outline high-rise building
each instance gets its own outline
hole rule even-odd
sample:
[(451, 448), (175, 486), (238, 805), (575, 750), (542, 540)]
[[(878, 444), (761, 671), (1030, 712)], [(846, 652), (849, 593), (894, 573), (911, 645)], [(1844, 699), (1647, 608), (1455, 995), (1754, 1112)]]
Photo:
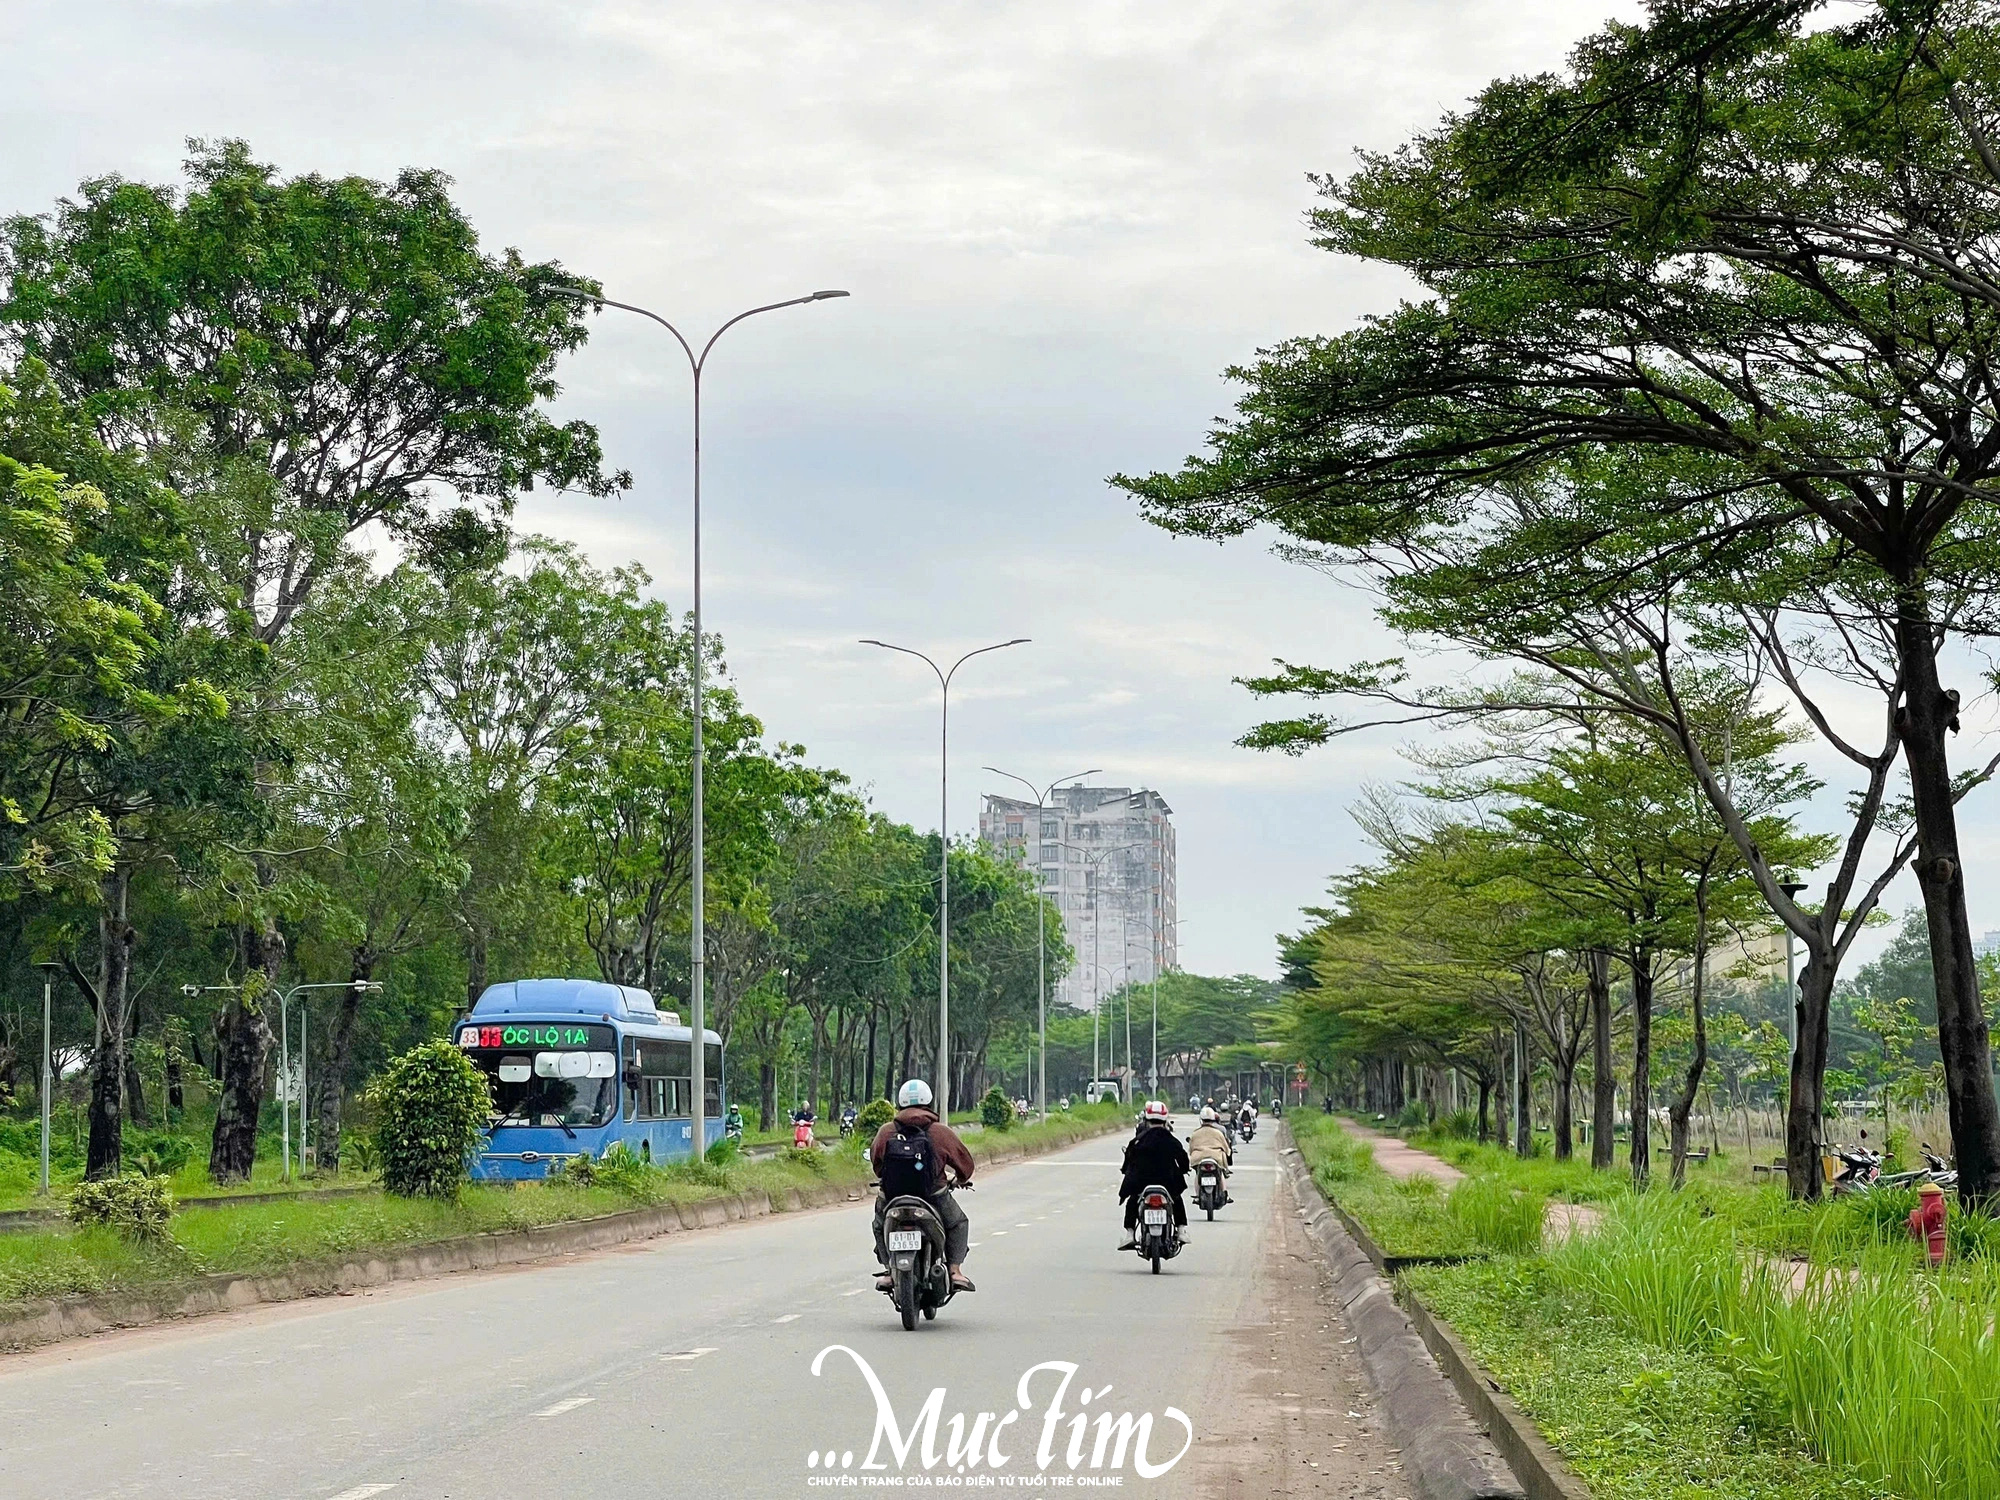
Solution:
[(984, 797), (980, 822), (981, 839), (1038, 872), (1041, 892), (1062, 911), (1065, 932), (1076, 961), (1051, 996), (1087, 1010), (1128, 982), (1143, 983), (1177, 967), (1176, 843), (1170, 807), (1155, 790), (1078, 785), (1056, 789), (1038, 817), (1036, 803), (997, 795)]

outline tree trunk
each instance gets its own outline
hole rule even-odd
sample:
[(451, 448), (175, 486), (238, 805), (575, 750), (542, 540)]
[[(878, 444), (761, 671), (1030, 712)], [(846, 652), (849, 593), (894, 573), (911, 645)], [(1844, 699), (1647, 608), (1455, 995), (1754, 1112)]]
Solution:
[(1531, 1054), (1525, 1026), (1517, 1020), (1514, 1030), (1515, 1054), (1514, 1079), (1514, 1148), (1518, 1156), (1524, 1159), (1532, 1156), (1531, 1085)]
[(135, 999), (127, 999), (126, 1046), (124, 1065), (124, 1092), (126, 1117), (134, 1127), (145, 1127), (151, 1124), (142, 1077), (139, 1070), (136, 1044), (140, 1029), (140, 1009)]
[(1488, 1077), (1482, 1073), (1477, 1080), (1479, 1092), (1478, 1109), (1478, 1140), (1483, 1144), (1491, 1140), (1490, 1110), (1492, 1097), (1492, 1085)]
[(136, 936), (128, 921), (130, 870), (121, 864), (102, 879), (99, 924), (99, 965), (96, 998), (98, 1044), (93, 1049), (86, 1177), (91, 1180), (117, 1176), (122, 1169), (123, 1100), (127, 1052), (127, 1013), (131, 952)]
[(1552, 1123), (1554, 1139), (1554, 1153), (1557, 1160), (1570, 1160), (1573, 1155), (1573, 1076), (1576, 1065), (1574, 1056), (1567, 1059), (1559, 1056), (1552, 1061)]
[(868, 1012), (864, 1096), (864, 1103), (880, 1096), (876, 1093), (878, 1008), (872, 1006)]
[(1678, 1192), (1685, 1184), (1690, 1119), (1707, 1060), (1707, 1040), (1704, 1009), (1705, 969), (1708, 949), (1707, 876), (1705, 872), (1696, 883), (1696, 921), (1691, 1000), (1693, 1031), (1693, 1054), (1679, 1093), (1670, 1106), (1670, 1179), (1672, 1188)]
[(1829, 1005), (1834, 976), (1831, 960), (1819, 942), (1809, 943), (1805, 967), (1800, 976), (1795, 1011), (1798, 1041), (1792, 1064), (1786, 1123), (1786, 1162), (1790, 1197), (1815, 1202), (1824, 1195), (1819, 1145), (1825, 1071), (1829, 1042)]
[(772, 1129), (776, 1113), (776, 1100), (777, 1068), (774, 1058), (767, 1056), (759, 1064), (759, 1103), (760, 1131), (768, 1132)]
[(371, 981), (377, 957), (366, 945), (355, 948), (351, 955), (349, 988), (342, 992), (335, 1014), (325, 1064), (318, 1069), (316, 1169), (335, 1173), (339, 1168), (345, 1085), (352, 1058), (362, 991), (355, 986)]
[(465, 1009), (468, 1014), (487, 985), (488, 953), (487, 936), (482, 928), (475, 928), (467, 934), (466, 950), (467, 972)]
[(1650, 1049), (1654, 977), (1652, 971), (1653, 953), (1642, 948), (1633, 953), (1630, 964), (1633, 982), (1634, 1056), (1630, 1105), (1630, 1166), (1635, 1187), (1642, 1190), (1648, 1185), (1650, 1174)]
[(1592, 1118), (1591, 1161), (1594, 1169), (1610, 1169), (1614, 1164), (1615, 1078), (1612, 1041), (1612, 1013), (1609, 952), (1596, 948), (1585, 955), (1592, 1018), (1593, 1040)]
[(1939, 1045), (1962, 1202), (1985, 1209), (2000, 1202), (2000, 1104), (1995, 1097), (1989, 1030), (1982, 1007), (1970, 929), (1945, 735), (1957, 727), (1957, 695), (1947, 695), (1939, 682), (1932, 625), (1921, 592), (1914, 587), (1902, 591), (1895, 632), (1907, 692), (1897, 721), (1909, 774), (1918, 845), (1914, 865), (1925, 906), (1937, 1004)]
[(248, 1180), (254, 1165), (267, 1068), (274, 1040), (265, 1009), (276, 988), (286, 949), (273, 918), (257, 926), (240, 932), (247, 988), (238, 990), (223, 1013), (217, 1113), (212, 1138), (209, 1171), (214, 1182), (227, 1183)]

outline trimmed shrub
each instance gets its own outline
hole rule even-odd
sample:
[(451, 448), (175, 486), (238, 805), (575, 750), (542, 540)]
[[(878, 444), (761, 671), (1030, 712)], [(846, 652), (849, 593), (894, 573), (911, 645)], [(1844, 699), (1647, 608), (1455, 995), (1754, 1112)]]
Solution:
[(877, 1098), (863, 1105), (858, 1113), (855, 1133), (865, 1141), (871, 1141), (883, 1126), (892, 1121), (897, 1111), (892, 1101), (886, 1098)]
[(101, 1226), (111, 1228), (127, 1238), (140, 1243), (157, 1244), (165, 1241), (175, 1203), (164, 1178), (130, 1174), (121, 1177), (80, 1183), (71, 1191), (66, 1210), (70, 1222), (79, 1226)]
[(793, 1146), (784, 1148), (783, 1158), (792, 1164), (806, 1168), (816, 1175), (824, 1176), (828, 1169), (828, 1161), (827, 1154), (816, 1147), (797, 1147)]
[(376, 1109), (375, 1142), (381, 1160), (383, 1185), (389, 1193), (403, 1197), (457, 1198), (467, 1177), (468, 1162), (490, 1113), (491, 1098), (484, 1075), (451, 1042), (437, 1040), (420, 1045), (392, 1060), (372, 1091)]
[(982, 1124), (988, 1129), (1003, 1131), (1011, 1129), (1016, 1119), (1014, 1105), (997, 1085), (990, 1088), (980, 1101), (980, 1115)]

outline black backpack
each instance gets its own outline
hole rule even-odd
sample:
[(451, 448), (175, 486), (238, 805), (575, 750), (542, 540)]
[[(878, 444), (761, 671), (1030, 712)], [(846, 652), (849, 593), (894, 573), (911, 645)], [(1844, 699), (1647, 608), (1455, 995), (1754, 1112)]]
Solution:
[(882, 1192), (889, 1198), (908, 1196), (928, 1197), (933, 1189), (933, 1146), (926, 1128), (910, 1129), (898, 1124), (895, 1132), (885, 1144), (878, 1177)]

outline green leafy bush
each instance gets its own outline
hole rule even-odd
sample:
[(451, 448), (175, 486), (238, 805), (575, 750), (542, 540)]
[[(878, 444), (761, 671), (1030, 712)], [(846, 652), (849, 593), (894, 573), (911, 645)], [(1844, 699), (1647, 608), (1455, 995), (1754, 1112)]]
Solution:
[(743, 1159), (740, 1139), (724, 1137), (710, 1146), (705, 1154), (705, 1160), (709, 1165), (717, 1167), (727, 1167)]
[(1395, 1128), (1402, 1130), (1417, 1130), (1425, 1128), (1430, 1124), (1427, 1107), (1420, 1101), (1410, 1100), (1403, 1108), (1394, 1121)]
[(989, 1129), (1004, 1131), (1012, 1128), (1015, 1121), (1014, 1104), (997, 1085), (988, 1089), (980, 1102), (980, 1115), (982, 1124)]
[(1440, 1117), (1433, 1128), (1439, 1136), (1450, 1140), (1471, 1141), (1476, 1137), (1477, 1123), (1474, 1113), (1467, 1109), (1461, 1109)]
[(544, 1180), (546, 1186), (589, 1188), (596, 1185), (599, 1179), (598, 1163), (586, 1153), (580, 1153), (553, 1163)]
[(856, 1134), (865, 1141), (871, 1141), (881, 1128), (893, 1119), (897, 1111), (892, 1101), (886, 1098), (879, 1098), (870, 1101), (861, 1107), (857, 1117)]
[(363, 1175), (372, 1176), (381, 1170), (381, 1155), (372, 1133), (358, 1131), (343, 1136), (341, 1144), (343, 1165)]
[(795, 1165), (803, 1167), (817, 1175), (824, 1176), (829, 1168), (828, 1154), (815, 1147), (794, 1147), (785, 1147), (783, 1154), (783, 1159)]
[(195, 1142), (184, 1136), (163, 1132), (130, 1132), (124, 1138), (126, 1155), (131, 1164), (140, 1174), (150, 1177), (168, 1177), (188, 1166), (195, 1153)]
[(633, 1197), (648, 1197), (654, 1175), (652, 1166), (633, 1152), (625, 1142), (619, 1142), (606, 1151), (594, 1164), (594, 1181)]
[(106, 1226), (137, 1242), (153, 1244), (165, 1242), (175, 1203), (164, 1178), (130, 1174), (121, 1177), (80, 1183), (71, 1192), (67, 1206), (67, 1218), (77, 1226)]
[(372, 1090), (377, 1113), (375, 1135), (385, 1189), (396, 1196), (456, 1199), (466, 1179), (468, 1162), (489, 1115), (491, 1099), (485, 1078), (458, 1048), (441, 1039), (419, 1045), (391, 1062)]

